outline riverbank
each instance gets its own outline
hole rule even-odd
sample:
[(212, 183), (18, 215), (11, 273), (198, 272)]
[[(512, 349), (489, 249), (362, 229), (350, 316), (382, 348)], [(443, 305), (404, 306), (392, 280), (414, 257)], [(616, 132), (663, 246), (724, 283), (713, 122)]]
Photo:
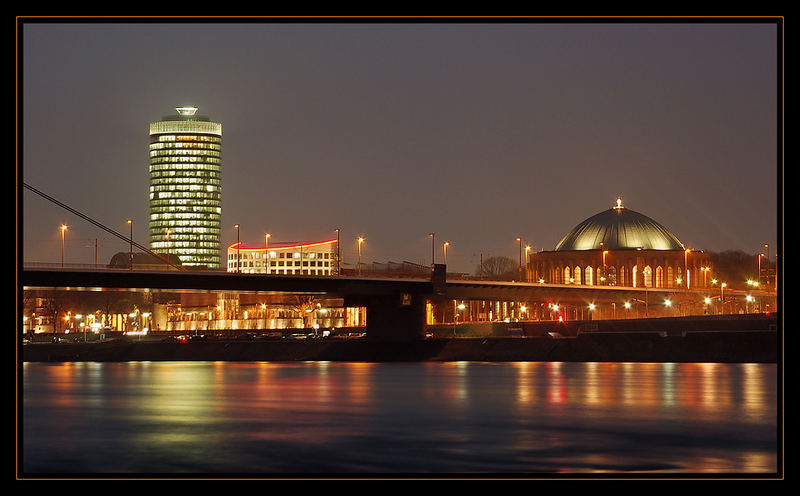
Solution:
[(231, 340), (173, 342), (153, 342), (118, 339), (94, 343), (43, 343), (29, 344), (22, 347), (22, 360), (30, 362), (83, 362), (160, 361), (351, 361), (374, 362), (421, 361), (463, 361), (506, 362), (510, 361), (647, 362), (778, 363), (779, 335), (774, 331), (717, 331), (713, 332), (689, 332), (675, 335), (647, 332), (613, 333), (584, 333), (569, 338), (539, 337), (433, 338), (412, 342), (380, 342), (367, 339), (280, 339), (253, 341)]

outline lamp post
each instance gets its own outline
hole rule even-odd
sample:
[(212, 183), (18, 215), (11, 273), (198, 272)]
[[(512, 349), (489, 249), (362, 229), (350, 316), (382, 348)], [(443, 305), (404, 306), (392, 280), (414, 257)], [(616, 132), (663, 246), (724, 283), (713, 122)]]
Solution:
[(168, 265), (167, 267), (169, 270), (170, 262), (170, 250), (169, 237), (172, 231), (168, 228), (165, 233), (166, 243), (167, 261)]
[(240, 226), (237, 222), (237, 224), (233, 225), (237, 232), (237, 245), (236, 243), (237, 251), (237, 263), (236, 272), (239, 273), (240, 271), (240, 249), (239, 238), (240, 230)]
[(269, 233), (265, 233), (265, 256), (264, 263), (265, 273), (269, 275), (269, 253), (268, 249), (269, 239), (272, 235)]
[(519, 270), (520, 279), (521, 281), (522, 269), (522, 238), (520, 237), (516, 237), (516, 240), (519, 244), (519, 265), (518, 272)]
[(130, 226), (130, 255), (129, 260), (130, 266), (130, 270), (132, 270), (133, 266), (133, 252), (132, 248), (133, 230), (133, 223), (132, 219), (128, 219), (127, 222)]
[(525, 248), (525, 278), (526, 282), (530, 282), (530, 271), (528, 270), (529, 256), (529, 251), (533, 248), (529, 245), (528, 244)]
[(431, 238), (431, 242), (432, 260), (432, 266), (431, 264), (432, 269), (432, 271), (435, 265), (435, 234), (432, 232), (428, 234)]
[(724, 314), (724, 290), (727, 285), (727, 284), (723, 282), (720, 286), (721, 296), (721, 304), (720, 315)]
[(447, 263), (447, 249), (450, 243), (449, 242), (445, 242), (443, 245), (444, 259), (444, 264), (446, 267)]
[(64, 248), (65, 232), (68, 227), (67, 225), (63, 224), (60, 226), (61, 232), (61, 266), (63, 269), (64, 265)]
[(359, 261), (358, 259), (359, 269), (359, 275), (361, 275), (362, 271), (362, 264), (361, 260), (362, 248), (362, 244), (363, 244), (365, 240), (363, 236), (358, 237), (358, 255)]
[(703, 272), (704, 278), (704, 280), (703, 287), (707, 287), (707, 274), (710, 269), (710, 267), (706, 266), (702, 267), (699, 269)]
[(690, 273), (688, 265), (688, 255), (691, 251), (691, 249), (686, 249), (684, 252), (684, 256), (685, 260), (684, 267), (686, 279), (686, 290), (690, 289)]
[(340, 229), (336, 227), (335, 232), (336, 230), (337, 240), (337, 275), (341, 275), (341, 266), (340, 245)]

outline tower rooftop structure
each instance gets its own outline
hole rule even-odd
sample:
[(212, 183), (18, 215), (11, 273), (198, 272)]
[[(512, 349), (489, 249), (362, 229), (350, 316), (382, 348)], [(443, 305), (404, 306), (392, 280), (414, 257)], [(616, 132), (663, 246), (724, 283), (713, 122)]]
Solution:
[(185, 266), (214, 269), (221, 269), (221, 155), (222, 125), (196, 113), (199, 108), (191, 106), (176, 107), (176, 113), (150, 125), (150, 247), (154, 252), (167, 255), (177, 255)]

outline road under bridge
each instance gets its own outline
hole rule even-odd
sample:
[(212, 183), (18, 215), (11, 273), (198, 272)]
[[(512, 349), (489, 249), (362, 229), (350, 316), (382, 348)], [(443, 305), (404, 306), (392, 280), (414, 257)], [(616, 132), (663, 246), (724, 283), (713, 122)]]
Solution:
[(702, 290), (689, 291), (672, 288), (640, 288), (605, 286), (579, 286), (471, 280), (445, 280), (446, 266), (436, 264), (430, 279), (330, 276), (243, 274), (225, 272), (34, 268), (24, 267), (22, 273), (23, 289), (48, 289), (86, 291), (116, 290), (123, 291), (180, 292), (213, 292), (322, 295), (343, 299), (345, 306), (367, 307), (367, 334), (371, 339), (388, 340), (412, 340), (424, 337), (428, 302), (449, 306), (459, 301), (537, 302), (540, 306), (550, 301), (576, 308), (591, 305), (603, 308), (628, 302), (644, 305), (646, 316), (656, 316), (646, 311), (651, 305), (654, 310), (665, 300), (701, 302), (706, 295)]

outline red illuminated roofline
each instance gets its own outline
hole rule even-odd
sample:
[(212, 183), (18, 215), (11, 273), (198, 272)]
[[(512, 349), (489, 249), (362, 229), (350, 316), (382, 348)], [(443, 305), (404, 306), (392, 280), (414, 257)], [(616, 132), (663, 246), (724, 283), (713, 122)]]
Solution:
[[(299, 244), (288, 246), (269, 246), (269, 251), (276, 251), (298, 249), (314, 247), (329, 244), (334, 244), (339, 241), (335, 239), (327, 240), (328, 241), (315, 242), (304, 244)], [(236, 249), (240, 244), (239, 251), (250, 252), (266, 252), (267, 250), (266, 246), (257, 248), (243, 248), (240, 246), (244, 246), (244, 242), (237, 242), (239, 243), (234, 243), (228, 247), (229, 250)]]

